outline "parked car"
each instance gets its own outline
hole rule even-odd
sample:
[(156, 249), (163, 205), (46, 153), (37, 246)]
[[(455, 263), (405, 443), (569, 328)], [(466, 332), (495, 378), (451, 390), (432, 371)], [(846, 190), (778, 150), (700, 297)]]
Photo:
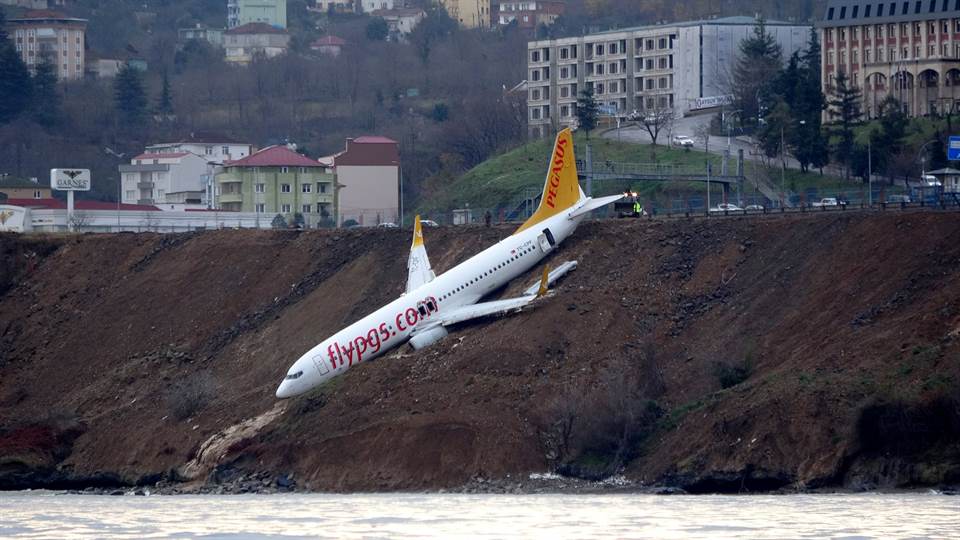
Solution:
[(891, 204), (908, 203), (912, 203), (910, 196), (898, 194), (893, 194), (895, 195), (890, 195), (886, 197), (886, 203)]
[(757, 204), (750, 204), (752, 205), (747, 205), (744, 209), (744, 210), (749, 211), (761, 211), (761, 212), (765, 210), (764, 206)]
[(695, 142), (692, 138), (684, 135), (675, 135), (672, 140), (673, 146), (680, 146), (685, 148), (689, 148), (694, 146)]
[(432, 220), (428, 219), (421, 219), (421, 225), (427, 227), (439, 227), (438, 223)]
[(710, 209), (710, 213), (732, 212), (738, 212), (743, 210), (736, 205), (731, 203), (722, 203)]
[(377, 225), (378, 228), (398, 228), (398, 224), (391, 222), (384, 222)]
[(836, 198), (824, 198), (818, 201), (811, 203), (811, 207), (835, 207), (844, 206), (847, 204), (846, 201), (840, 200)]

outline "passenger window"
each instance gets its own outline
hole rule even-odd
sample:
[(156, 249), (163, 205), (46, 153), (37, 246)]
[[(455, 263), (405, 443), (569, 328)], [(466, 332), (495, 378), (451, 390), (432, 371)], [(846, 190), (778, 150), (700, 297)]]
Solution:
[(423, 305), (419, 305), (421, 306), (418, 306), (418, 310), (421, 316), (421, 317), (425, 317), (427, 315), (427, 311), (425, 307)]

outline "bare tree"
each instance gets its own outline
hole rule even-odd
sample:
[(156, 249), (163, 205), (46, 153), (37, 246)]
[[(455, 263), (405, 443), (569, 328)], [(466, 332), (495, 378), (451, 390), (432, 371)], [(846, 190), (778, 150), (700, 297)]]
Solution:
[(671, 132), (675, 117), (673, 109), (664, 106), (660, 98), (653, 98), (652, 101), (655, 107), (646, 109), (645, 113), (640, 121), (640, 125), (647, 131), (650, 136), (653, 145), (657, 145), (658, 138), (663, 131)]

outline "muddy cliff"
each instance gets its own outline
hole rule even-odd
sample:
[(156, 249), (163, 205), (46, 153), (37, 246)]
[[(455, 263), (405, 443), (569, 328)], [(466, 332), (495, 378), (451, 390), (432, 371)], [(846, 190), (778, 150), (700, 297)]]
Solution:
[[(402, 293), (409, 232), (390, 230), (308, 231), (211, 231), (180, 235), (0, 236), (0, 488), (162, 485), (235, 485), (240, 482), (318, 491), (446, 489), (549, 471), (591, 480), (620, 475), (635, 485), (668, 485), (694, 492), (754, 491), (824, 487), (877, 488), (960, 484), (960, 215), (935, 213), (837, 214), (831, 215), (675, 221), (606, 221), (585, 223), (547, 262), (577, 259), (581, 266), (558, 284), (553, 295), (522, 313), (466, 324), (427, 350), (403, 348), (358, 367), (306, 396), (278, 402), (273, 392), (293, 360), (322, 339)], [(429, 229), (424, 236), (434, 269), (441, 272), (512, 232), (509, 227)], [(511, 295), (537, 280), (538, 267), (501, 293)]]

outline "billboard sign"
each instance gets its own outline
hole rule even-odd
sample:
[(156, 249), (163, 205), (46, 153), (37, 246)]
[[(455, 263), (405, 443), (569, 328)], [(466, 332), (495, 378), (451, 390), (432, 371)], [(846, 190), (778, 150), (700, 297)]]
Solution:
[(949, 138), (947, 156), (948, 160), (955, 161), (960, 161), (960, 136), (950, 136)]
[(0, 205), (0, 232), (24, 232), (29, 225), (27, 213), (27, 208), (9, 205)]
[(86, 169), (51, 169), (51, 188), (55, 190), (66, 191), (89, 191), (91, 188), (91, 181), (90, 170)]
[(698, 110), (717, 107), (727, 105), (731, 105), (734, 101), (734, 95), (722, 95), (720, 96), (715, 96), (696, 98), (691, 105), (690, 110)]

